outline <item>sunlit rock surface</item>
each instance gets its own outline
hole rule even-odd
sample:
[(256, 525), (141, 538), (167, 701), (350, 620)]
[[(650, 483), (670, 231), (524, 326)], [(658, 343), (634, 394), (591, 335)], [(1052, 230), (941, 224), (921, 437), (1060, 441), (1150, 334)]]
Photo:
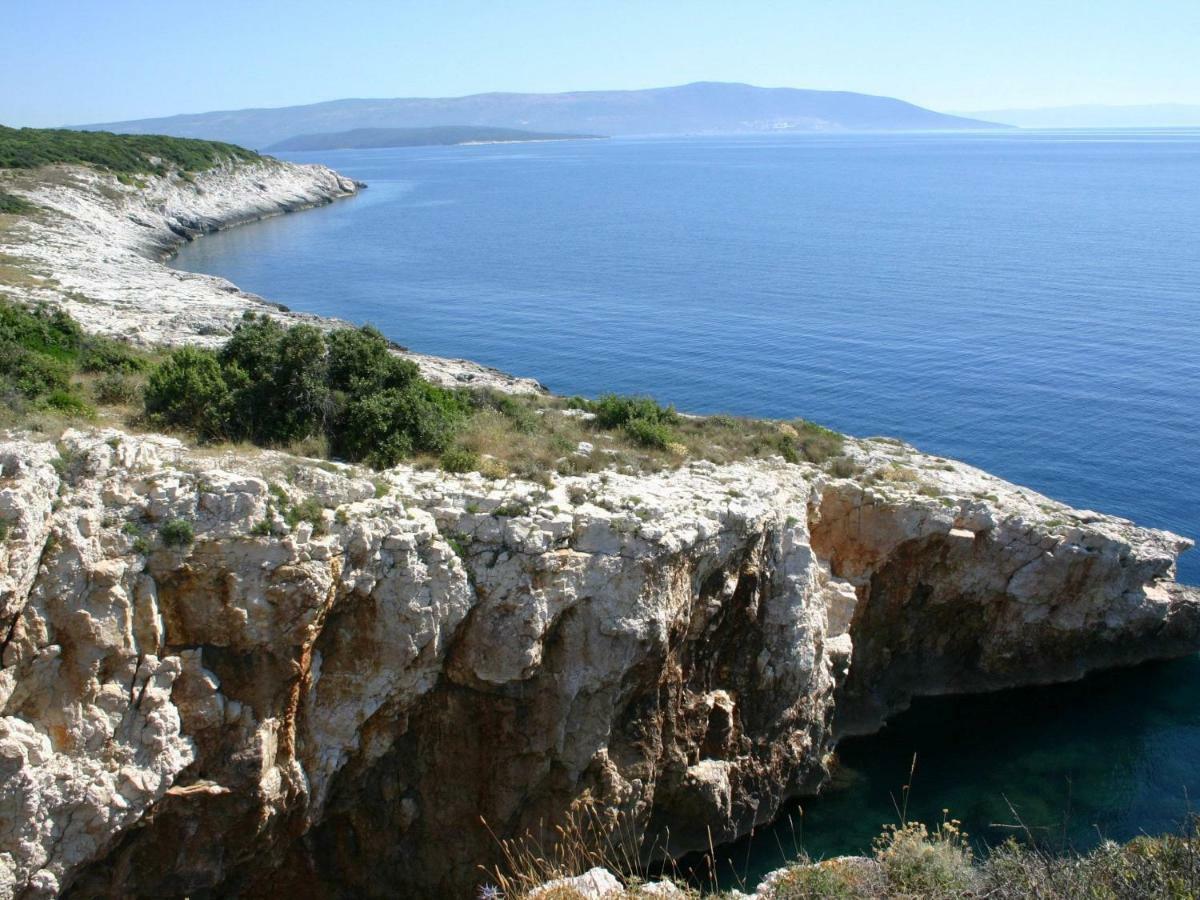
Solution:
[[(59, 444), (15, 434), (0, 442), (0, 573), (3, 649), (0, 689), (0, 895), (378, 895), (381, 889), (464, 896), (499, 850), (480, 817), (501, 837), (552, 825), (581, 797), (628, 816), (672, 854), (733, 838), (770, 819), (787, 797), (819, 788), (837, 735), (871, 729), (914, 696), (1075, 678), (1092, 668), (1190, 652), (1198, 646), (1200, 595), (1172, 581), (1184, 539), (1057, 503), (963, 465), (880, 440), (847, 442), (862, 470), (850, 479), (776, 459), (721, 466), (700, 462), (656, 475), (559, 477), (552, 486), (401, 468), (381, 474), (267, 452), (213, 453), (167, 438), (98, 430), (69, 432)], [(194, 540), (168, 547), (161, 529), (176, 519), (192, 523)], [(294, 513), (310, 497), (308, 522)]]

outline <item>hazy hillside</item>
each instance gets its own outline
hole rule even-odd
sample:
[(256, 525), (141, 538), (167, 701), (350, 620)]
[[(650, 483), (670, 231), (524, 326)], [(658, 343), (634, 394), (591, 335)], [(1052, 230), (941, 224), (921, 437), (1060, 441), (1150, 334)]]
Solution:
[(1174, 104), (1151, 104), (1128, 106), (1087, 105), (1028, 109), (1009, 109), (962, 113), (966, 116), (973, 116), (1025, 128), (1116, 128), (1139, 127), (1200, 126), (1200, 105)]
[(526, 131), (517, 129), (473, 126), (434, 126), (425, 128), (362, 128), (339, 132), (299, 135), (271, 145), (269, 151), (289, 151), (384, 148), (391, 147), (452, 145), (486, 142), (525, 142), (532, 141), (596, 139), (599, 135), (592, 135)]
[(781, 130), (932, 130), (1002, 127), (991, 123), (942, 114), (895, 99), (857, 93), (757, 87), (743, 84), (697, 83), (684, 86), (628, 91), (600, 91), (553, 94), (488, 93), (456, 98), (349, 99), (292, 107), (215, 112), (82, 126), (128, 132), (149, 132), (224, 140), (260, 149), (297, 135), (344, 131), (359, 128), (402, 128), (456, 125), (503, 127), (555, 132), (582, 132), (608, 135), (771, 132)]

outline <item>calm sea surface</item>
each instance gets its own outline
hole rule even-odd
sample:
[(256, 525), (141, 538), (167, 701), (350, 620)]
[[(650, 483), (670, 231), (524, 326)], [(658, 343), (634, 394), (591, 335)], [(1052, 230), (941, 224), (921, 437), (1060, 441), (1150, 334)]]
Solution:
[[(371, 185), (359, 198), (204, 238), (182, 251), (178, 267), (217, 274), (295, 308), (373, 324), (414, 350), (473, 359), (537, 379), (558, 393), (644, 392), (689, 411), (808, 418), (850, 433), (899, 435), (928, 451), (962, 459), (1062, 500), (1196, 537), (1200, 530), (1197, 419), (1200, 408), (1200, 130), (1006, 134), (633, 140), (292, 154), (292, 160), (324, 162)], [(1187, 812), (1187, 795), (1200, 796), (1200, 660), (1187, 660), (1099, 677), (1074, 686), (981, 698), (922, 701), (877, 737), (845, 744), (840, 781), (821, 798), (804, 804), (802, 840), (816, 854), (862, 850), (883, 821), (895, 820), (891, 803), (918, 752), (918, 774), (910, 811), (934, 817), (946, 806), (989, 841), (1006, 834), (988, 825), (1012, 821), (1005, 796), (1030, 824), (1052, 826), (1077, 844), (1168, 828)], [(751, 875), (792, 845), (791, 824), (749, 847)], [(1200, 551), (1181, 561), (1181, 579), (1200, 583)]]

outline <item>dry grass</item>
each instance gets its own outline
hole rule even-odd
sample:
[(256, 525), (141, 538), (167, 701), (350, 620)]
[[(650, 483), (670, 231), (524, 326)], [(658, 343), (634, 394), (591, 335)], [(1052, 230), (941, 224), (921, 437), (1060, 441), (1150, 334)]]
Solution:
[[(482, 870), (483, 881), (497, 888), (505, 899), (520, 900), (550, 881), (577, 876), (597, 867), (620, 873), (628, 880), (638, 879), (644, 872), (641, 862), (642, 829), (630, 815), (607, 810), (585, 793), (570, 809), (563, 823), (542, 834), (527, 833), (515, 839), (496, 838), (504, 862), (489, 870)], [(563, 897), (573, 896), (569, 889), (564, 889)]]
[[(547, 484), (554, 474), (575, 475), (604, 470), (613, 470), (634, 474), (655, 472), (678, 467), (690, 460), (707, 460), (720, 465), (750, 458), (781, 456), (789, 462), (829, 465), (843, 459), (843, 436), (802, 419), (789, 422), (723, 416), (680, 416), (669, 428), (670, 439), (661, 445), (648, 445), (626, 427), (604, 428), (583, 416), (562, 397), (507, 397), (498, 402), (496, 395), (484, 395), (480, 405), (456, 440), (456, 446), (478, 458), (477, 470), (491, 477), (517, 476)], [(431, 458), (424, 461), (427, 466), (437, 462)]]

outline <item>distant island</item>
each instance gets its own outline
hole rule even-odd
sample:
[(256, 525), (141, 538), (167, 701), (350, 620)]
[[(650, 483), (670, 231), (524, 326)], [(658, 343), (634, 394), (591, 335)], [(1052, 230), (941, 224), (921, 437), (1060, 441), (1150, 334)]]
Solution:
[(283, 149), (278, 145), (299, 135), (320, 135), (363, 129), (424, 129), (443, 126), (517, 129), (565, 134), (599, 134), (613, 136), (895, 131), (933, 131), (991, 129), (1010, 127), (983, 120), (943, 114), (898, 99), (850, 92), (761, 87), (739, 83), (700, 82), (679, 86), (638, 90), (588, 91), (551, 94), (491, 93), (449, 98), (348, 99), (291, 107), (213, 112), (79, 126), (86, 130), (161, 134), (226, 141), (257, 149)]
[(266, 147), (267, 151), (302, 151), (460, 145), (467, 144), (604, 139), (602, 135), (542, 132), (496, 127), (467, 126), (439, 126), (404, 128), (358, 128), (345, 131), (298, 135)]

